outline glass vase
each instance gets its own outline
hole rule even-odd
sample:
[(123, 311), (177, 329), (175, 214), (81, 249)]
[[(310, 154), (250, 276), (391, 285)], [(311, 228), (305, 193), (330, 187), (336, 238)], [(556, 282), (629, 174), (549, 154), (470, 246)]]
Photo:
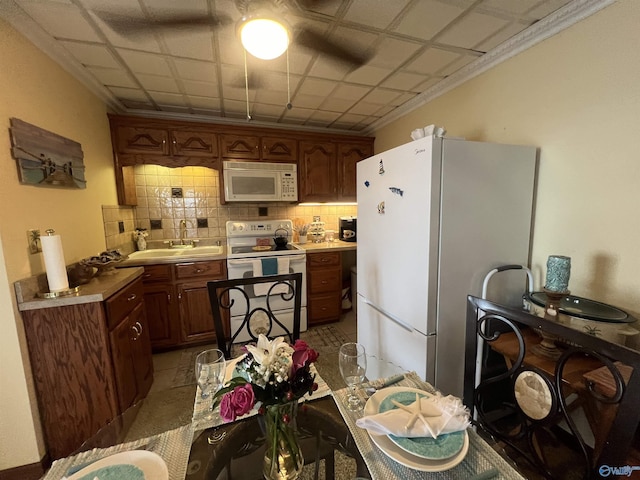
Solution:
[(304, 463), (296, 426), (296, 419), (298, 407), (298, 401), (293, 401), (288, 403), (265, 406), (264, 419), (266, 446), (263, 464), (263, 474), (266, 480), (289, 480), (298, 478), (302, 470)]

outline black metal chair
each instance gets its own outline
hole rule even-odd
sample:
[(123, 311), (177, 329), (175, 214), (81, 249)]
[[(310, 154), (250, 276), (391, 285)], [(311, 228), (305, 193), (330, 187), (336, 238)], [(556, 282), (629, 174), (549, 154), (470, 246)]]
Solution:
[[(637, 458), (638, 426), (640, 422), (640, 353), (524, 311), (502, 306), (486, 300), (469, 296), (466, 323), (464, 403), (470, 408), (477, 428), (503, 443), (510, 458), (547, 478), (556, 480), (572, 478), (590, 479), (623, 477), (640, 475), (640, 463)], [(544, 355), (538, 346), (542, 331), (557, 347), (560, 356)], [(483, 349), (498, 351), (504, 360), (502, 368), (487, 364)]]
[[(232, 345), (237, 342), (243, 332), (247, 334), (242, 342), (256, 342), (260, 333), (270, 338), (277, 336), (286, 336), (291, 344), (300, 337), (302, 278), (302, 273), (291, 273), (286, 274), (213, 281), (207, 283), (208, 290), (216, 333), (218, 348), (224, 352), (226, 358), (230, 358), (232, 353)], [(292, 329), (279, 320), (272, 308), (272, 304), (276, 298), (284, 307), (293, 314), (293, 325)], [(231, 307), (238, 304), (242, 305), (241, 323), (236, 328), (232, 328), (229, 320)], [(257, 285), (263, 285), (265, 295), (256, 295), (255, 289)]]

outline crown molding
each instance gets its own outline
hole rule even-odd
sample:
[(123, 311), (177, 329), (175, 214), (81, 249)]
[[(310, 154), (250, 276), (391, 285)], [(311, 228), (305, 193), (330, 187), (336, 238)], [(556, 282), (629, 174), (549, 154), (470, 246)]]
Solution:
[(618, 0), (574, 0), (496, 47), (404, 104), (398, 107), (384, 117), (368, 126), (363, 133), (371, 135), (377, 130), (402, 117), (488, 70), (532, 47), (546, 39), (581, 21), (617, 1)]

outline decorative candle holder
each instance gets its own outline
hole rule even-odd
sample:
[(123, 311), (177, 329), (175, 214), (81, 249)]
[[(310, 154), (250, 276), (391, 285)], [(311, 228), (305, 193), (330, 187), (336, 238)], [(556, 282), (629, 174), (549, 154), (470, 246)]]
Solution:
[[(540, 343), (534, 346), (532, 349), (536, 354), (555, 360), (559, 358), (562, 352), (557, 347), (555, 343), (557, 337), (539, 328), (538, 332), (542, 339)], [(544, 318), (549, 321), (558, 322), (559, 318), (559, 308), (562, 298), (569, 294), (569, 290), (558, 292), (545, 288), (543, 289), (547, 297), (544, 313)]]

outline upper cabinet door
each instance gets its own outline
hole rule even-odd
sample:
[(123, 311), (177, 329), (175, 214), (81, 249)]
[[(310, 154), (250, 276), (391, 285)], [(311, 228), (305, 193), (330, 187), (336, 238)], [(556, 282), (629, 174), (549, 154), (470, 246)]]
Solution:
[(119, 153), (144, 154), (150, 154), (169, 155), (169, 133), (167, 130), (151, 128), (127, 126), (117, 126), (117, 147)]
[(173, 155), (181, 156), (202, 157), (206, 157), (210, 158), (218, 156), (218, 150), (217, 137), (215, 133), (203, 131), (191, 131), (173, 130), (171, 132), (172, 142), (171, 151)]
[(337, 194), (337, 168), (336, 145), (330, 142), (301, 142), (300, 147), (299, 178), (300, 202), (318, 201), (322, 202), (335, 201)]
[(259, 147), (260, 141), (260, 136), (237, 135), (231, 134), (223, 134), (221, 137), (221, 153), (224, 158), (249, 159), (258, 160), (260, 157), (260, 151)]
[(262, 142), (262, 159), (268, 161), (297, 162), (298, 158), (298, 147), (296, 139), (265, 136), (261, 138)]
[(339, 146), (338, 163), (340, 170), (340, 196), (342, 201), (356, 201), (356, 163), (373, 155), (373, 146), (370, 144), (345, 144), (341, 143)]

